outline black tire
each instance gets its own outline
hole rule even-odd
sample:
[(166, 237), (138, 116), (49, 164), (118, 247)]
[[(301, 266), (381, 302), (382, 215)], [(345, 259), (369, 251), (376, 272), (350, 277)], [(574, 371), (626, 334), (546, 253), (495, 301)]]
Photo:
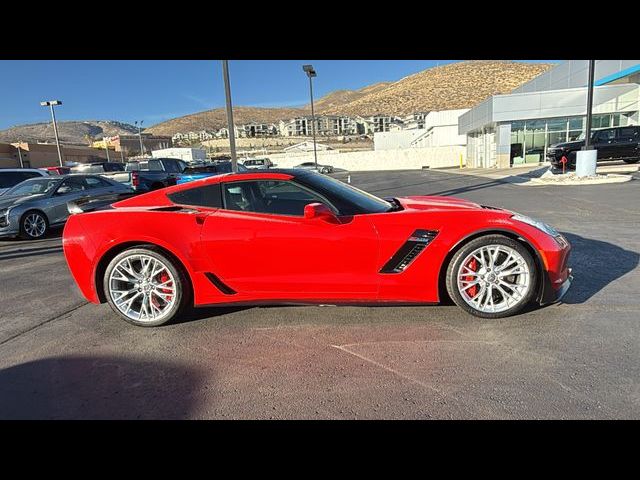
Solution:
[(624, 162), (628, 164), (634, 164), (640, 161), (640, 158), (636, 158), (634, 159), (623, 159)]
[[(539, 273), (536, 263), (528, 249), (520, 242), (499, 234), (494, 234), (480, 237), (470, 241), (461, 247), (453, 256), (448, 266), (446, 274), (446, 284), (447, 292), (452, 300), (461, 308), (467, 312), (477, 317), (491, 319), (507, 317), (514, 315), (521, 311), (524, 307), (532, 301), (536, 294)], [(495, 244), (507, 246), (513, 249), (522, 256), (526, 263), (530, 274), (528, 291), (516, 304), (506, 310), (498, 312), (485, 312), (475, 309), (465, 301), (458, 289), (456, 280), (456, 276), (465, 258), (475, 250), (482, 246)]]
[[(49, 229), (49, 224), (48, 220), (46, 216), (43, 212), (36, 210), (29, 210), (21, 217), (20, 222), (20, 238), (27, 240), (36, 240), (41, 239), (45, 237)], [(44, 230), (37, 235), (33, 235), (30, 233), (31, 229), (27, 227), (27, 222), (30, 223), (34, 216), (40, 219), (44, 222)]]
[[(126, 321), (136, 326), (149, 327), (153, 327), (168, 324), (182, 314), (191, 305), (192, 291), (191, 284), (185, 271), (182, 265), (172, 258), (159, 248), (153, 245), (142, 245), (125, 250), (113, 258), (106, 269), (103, 278), (103, 288), (105, 297), (113, 311)], [(174, 278), (175, 282), (175, 301), (173, 305), (161, 319), (157, 320), (152, 320), (138, 321), (126, 315), (118, 309), (111, 296), (109, 279), (113, 270), (120, 260), (132, 255), (138, 255), (141, 254), (148, 255), (164, 263)]]

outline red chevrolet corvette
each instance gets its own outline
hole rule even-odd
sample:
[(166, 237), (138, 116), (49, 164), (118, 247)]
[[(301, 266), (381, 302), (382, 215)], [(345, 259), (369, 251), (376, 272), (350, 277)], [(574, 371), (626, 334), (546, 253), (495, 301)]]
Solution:
[(440, 302), (447, 295), (465, 311), (482, 318), (497, 318), (515, 314), (532, 301), (543, 304), (558, 300), (569, 287), (572, 278), (567, 263), (570, 245), (562, 235), (542, 222), (504, 210), (449, 197), (417, 196), (381, 199), (325, 175), (302, 170), (275, 170), (222, 175), (163, 189), (115, 203), (109, 209), (72, 215), (64, 228), (63, 243), (65, 256), (74, 278), (86, 298), (95, 303), (108, 302), (114, 311), (127, 321), (140, 326), (155, 326), (167, 323), (187, 307), (228, 304), (399, 303), (427, 304)]

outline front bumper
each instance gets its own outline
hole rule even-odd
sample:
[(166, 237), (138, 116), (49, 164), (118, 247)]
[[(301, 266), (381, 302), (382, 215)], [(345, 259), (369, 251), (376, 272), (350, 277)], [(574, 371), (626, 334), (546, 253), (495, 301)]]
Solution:
[(546, 271), (543, 276), (542, 289), (541, 294), (539, 299), (539, 303), (541, 306), (558, 302), (562, 299), (569, 289), (573, 280), (572, 269), (567, 267), (567, 274), (566, 279), (557, 286), (555, 286), (549, 277), (549, 275)]

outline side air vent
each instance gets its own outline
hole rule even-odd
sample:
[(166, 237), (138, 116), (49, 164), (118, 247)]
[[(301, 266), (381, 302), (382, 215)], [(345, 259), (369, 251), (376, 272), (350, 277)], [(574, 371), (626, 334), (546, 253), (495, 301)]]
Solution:
[(427, 246), (431, 243), (438, 233), (437, 231), (425, 230), (416, 230), (383, 267), (379, 273), (400, 273), (404, 271)]
[(210, 282), (223, 293), (227, 295), (233, 295), (237, 293), (237, 292), (228, 286), (223, 282), (215, 275), (209, 272), (206, 272), (205, 275)]

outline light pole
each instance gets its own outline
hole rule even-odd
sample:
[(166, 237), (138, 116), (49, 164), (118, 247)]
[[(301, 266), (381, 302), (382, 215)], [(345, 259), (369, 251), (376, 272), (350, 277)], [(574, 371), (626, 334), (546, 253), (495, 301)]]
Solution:
[(237, 161), (235, 139), (235, 130), (234, 126), (231, 93), (230, 86), (228, 64), (228, 60), (223, 60), (222, 63), (226, 102), (226, 110), (228, 126), (229, 137), (231, 157), (232, 169), (233, 173), (237, 173)]
[(589, 60), (589, 78), (587, 88), (587, 109), (586, 114), (585, 143), (583, 149), (576, 152), (576, 171), (575, 175), (578, 177), (592, 176), (596, 174), (597, 164), (597, 150), (592, 147), (591, 142), (591, 129), (594, 80), (595, 60)]
[(107, 162), (110, 162), (109, 151), (107, 143), (106, 137), (103, 137), (103, 141), (105, 148), (106, 152)]
[(318, 76), (312, 65), (303, 65), (303, 70), (307, 75), (309, 79), (310, 96), (311, 102), (312, 124), (313, 145), (314, 149), (314, 155), (315, 167), (316, 171), (318, 170), (317, 153), (316, 143), (315, 126), (315, 117), (313, 99), (312, 78)]
[(138, 127), (138, 132), (140, 148), (140, 155), (143, 156), (144, 154), (144, 148), (141, 136), (141, 127), (144, 120), (141, 120), (138, 126), (138, 121), (135, 121), (134, 124), (135, 125)]
[(593, 95), (594, 74), (595, 60), (589, 60), (589, 75), (587, 95), (587, 101), (586, 124), (585, 141), (584, 150), (590, 150), (592, 113)]
[(40, 102), (40, 106), (48, 106), (50, 107), (53, 124), (55, 138), (56, 142), (57, 150), (59, 161), (60, 166), (63, 166), (63, 163), (60, 146), (55, 115), (53, 106), (62, 105), (62, 102), (58, 100), (53, 100), (49, 101), (44, 101)]
[(18, 144), (17, 149), (18, 153), (20, 165), (20, 168), (24, 168), (24, 164), (23, 159), (21, 154), (21, 150), (20, 143), (19, 141)]

